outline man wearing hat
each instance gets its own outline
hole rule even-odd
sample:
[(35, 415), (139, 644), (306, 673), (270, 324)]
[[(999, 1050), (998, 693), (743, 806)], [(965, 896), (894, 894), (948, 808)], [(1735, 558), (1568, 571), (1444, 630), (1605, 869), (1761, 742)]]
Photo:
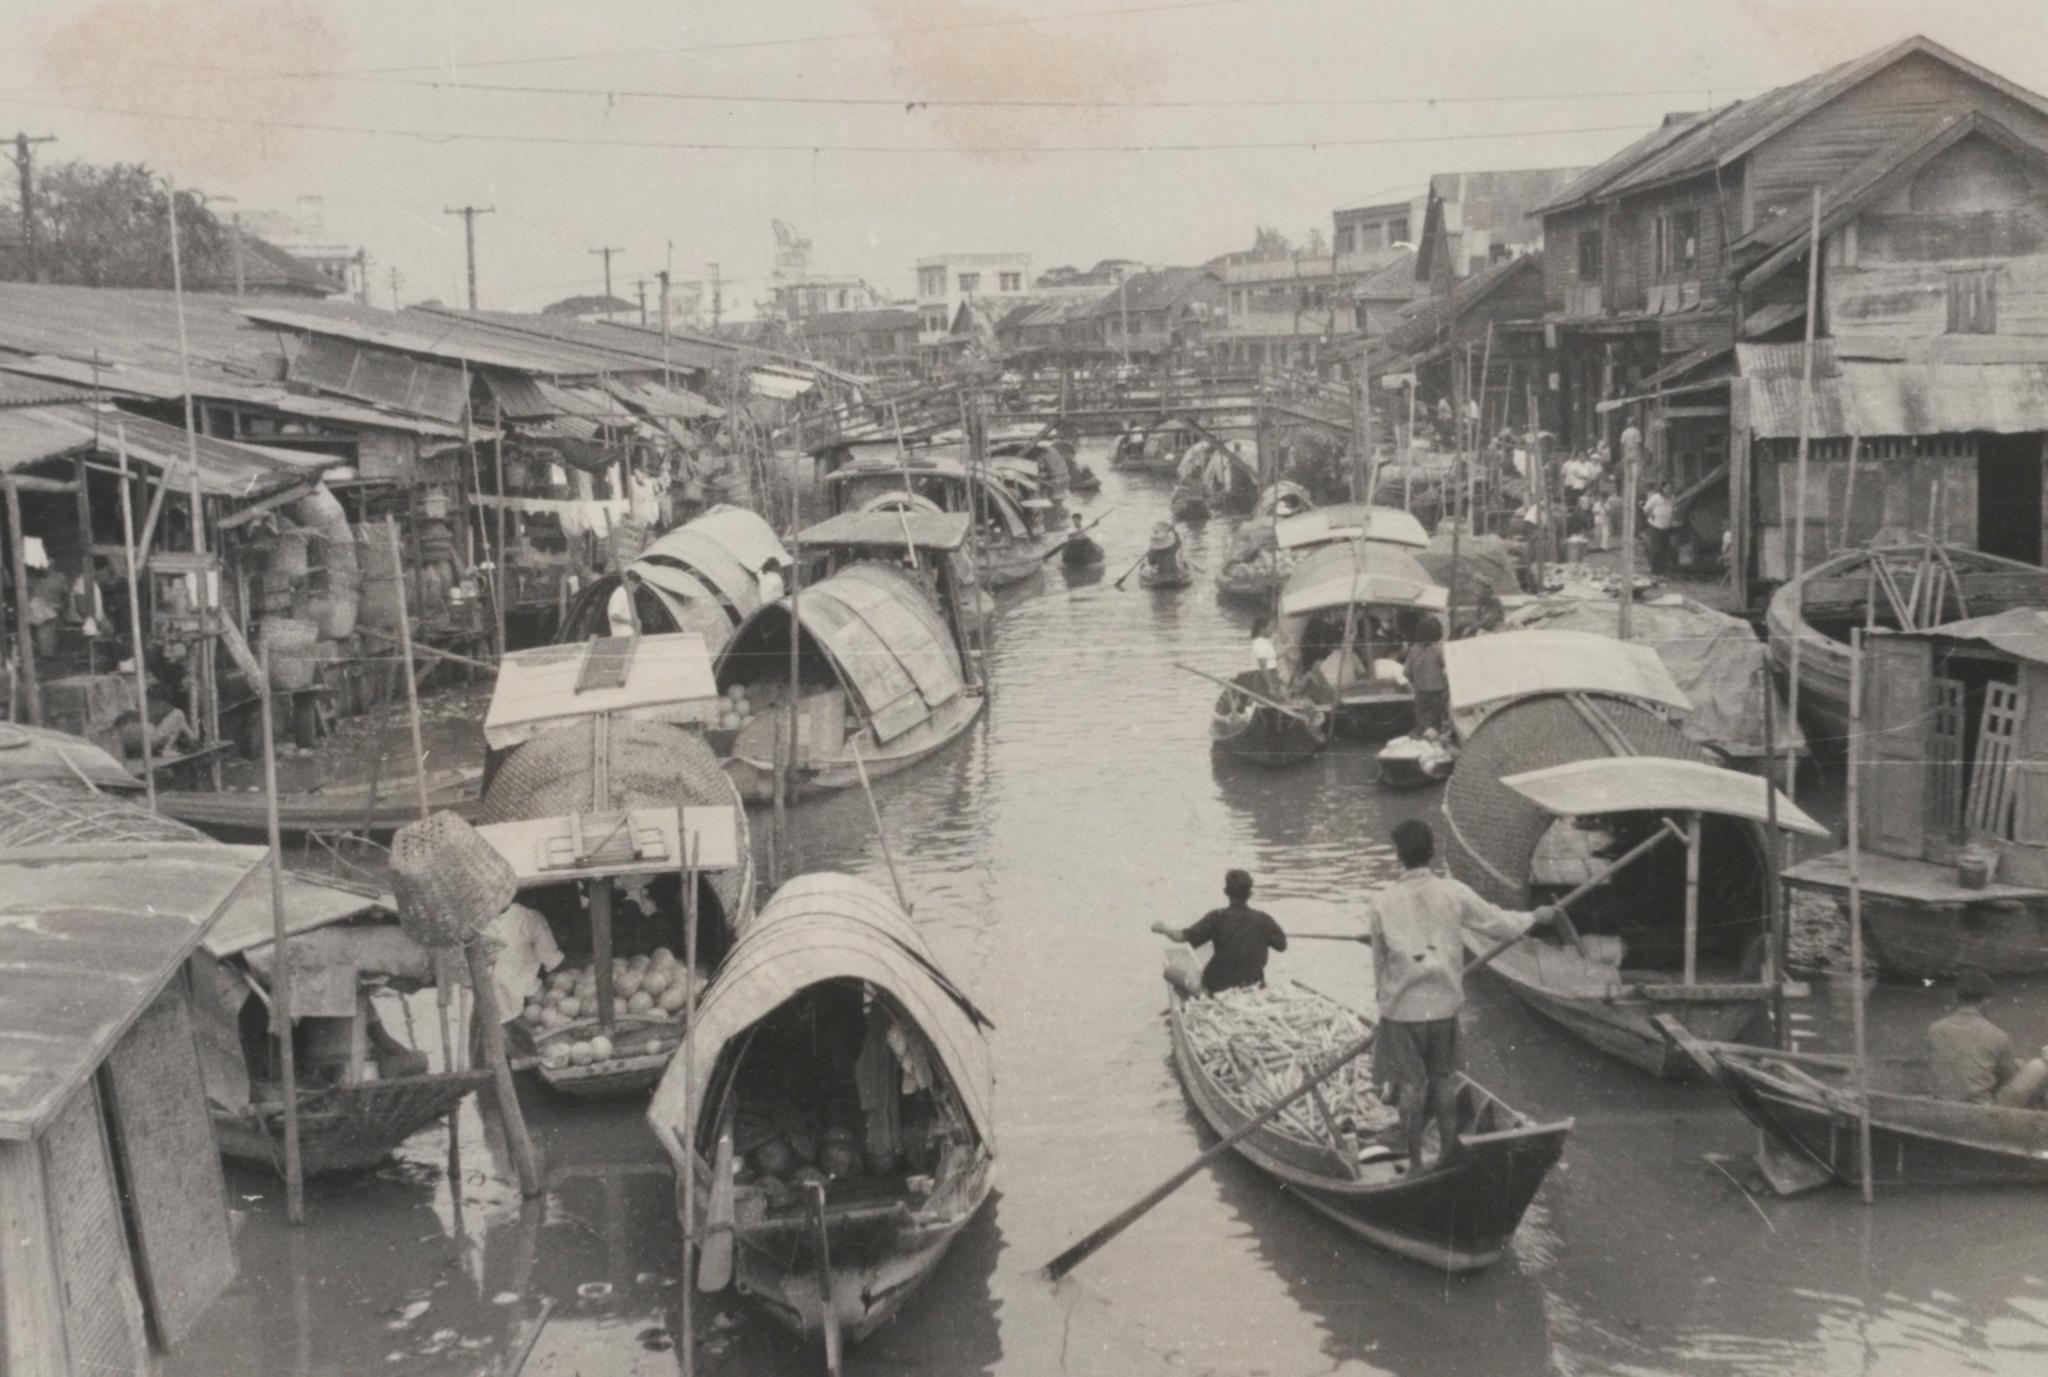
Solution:
[(1939, 1098), (1961, 1102), (2033, 1109), (2048, 1108), (2048, 1048), (2023, 1064), (2016, 1061), (2010, 1036), (1984, 1016), (1983, 1006), (1993, 990), (1989, 975), (1980, 968), (1966, 965), (1958, 973), (1955, 990), (1957, 1010), (1932, 1024), (1928, 1030), (1934, 1091)]
[(1170, 577), (1178, 571), (1178, 558), (1182, 543), (1178, 531), (1169, 523), (1161, 522), (1155, 524), (1146, 557), (1155, 576)]

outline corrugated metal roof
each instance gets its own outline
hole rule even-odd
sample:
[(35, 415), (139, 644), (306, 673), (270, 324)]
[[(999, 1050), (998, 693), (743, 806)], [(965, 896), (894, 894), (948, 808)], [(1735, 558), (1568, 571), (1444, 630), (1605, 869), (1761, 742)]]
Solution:
[[(185, 492), (191, 481), (186, 432), (180, 427), (133, 415), (98, 413), (84, 403), (59, 406), (0, 410), (0, 471), (12, 471), (95, 446), (103, 461), (117, 456), (117, 435), (125, 434), (129, 461), (168, 473), (174, 490)], [(201, 490), (209, 495), (235, 500), (258, 496), (301, 482), (344, 462), (333, 456), (255, 446), (200, 435), (196, 439)]]
[(24, 849), (0, 854), (0, 1138), (21, 1140), (36, 1136), (176, 974), (208, 928), (267, 854), (265, 848), (207, 843), (160, 842)]
[(56, 382), (15, 374), (0, 373), (0, 408), (41, 405), (72, 401), (89, 401), (92, 393)]
[[(2006, 434), (2048, 430), (2048, 362), (2006, 363), (1840, 359), (1833, 341), (1816, 341), (1812, 434), (1817, 437), (1938, 435), (1981, 431)], [(1750, 383), (1750, 416), (1753, 432), (1767, 438), (1795, 438), (1800, 431), (1802, 344), (1740, 344), (1737, 349), (1740, 372)]]
[[(644, 361), (623, 350), (599, 350), (533, 331), (518, 333), (485, 322), (428, 310), (382, 311), (346, 303), (299, 301), (288, 307), (266, 305), (241, 308), (247, 318), (294, 331), (351, 340), (411, 354), (548, 376), (590, 376), (603, 372), (647, 367)], [(533, 320), (560, 324), (565, 318), (534, 316)]]
[(722, 417), (725, 410), (697, 394), (678, 388), (670, 388), (645, 377), (625, 377), (612, 375), (601, 378), (601, 385), (615, 397), (640, 410), (654, 416), (687, 420)]
[(1125, 278), (1117, 287), (1093, 302), (1084, 315), (1091, 318), (1106, 318), (1119, 315), (1127, 310), (1133, 312), (1168, 310), (1187, 299), (1209, 282), (1221, 289), (1221, 276), (1206, 268), (1182, 267), (1133, 274)]

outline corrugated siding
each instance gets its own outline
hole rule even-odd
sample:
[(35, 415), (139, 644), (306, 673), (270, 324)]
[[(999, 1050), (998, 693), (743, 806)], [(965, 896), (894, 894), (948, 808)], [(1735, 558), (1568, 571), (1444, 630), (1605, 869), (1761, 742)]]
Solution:
[[(1943, 363), (1838, 359), (1831, 341), (1816, 342), (1812, 436), (1928, 436), (1974, 432), (2013, 433), (2048, 431), (2048, 363)], [(1797, 437), (1802, 404), (1801, 344), (1738, 346), (1742, 375), (1751, 380), (1750, 409), (1752, 431), (1765, 438)]]
[(881, 990), (925, 1036), (984, 1142), (993, 1147), (993, 1068), (982, 1030), (957, 990), (938, 969), (916, 926), (891, 898), (869, 883), (841, 874), (819, 873), (792, 879), (744, 926), (698, 1010), (694, 1053), (688, 1068), (680, 1057), (671, 1063), (651, 1101), (647, 1117), (682, 1171), (696, 1166), (678, 1146), (694, 1142), (696, 1109), (706, 1094), (722, 1053), (760, 1020), (809, 987), (835, 979), (859, 979)]

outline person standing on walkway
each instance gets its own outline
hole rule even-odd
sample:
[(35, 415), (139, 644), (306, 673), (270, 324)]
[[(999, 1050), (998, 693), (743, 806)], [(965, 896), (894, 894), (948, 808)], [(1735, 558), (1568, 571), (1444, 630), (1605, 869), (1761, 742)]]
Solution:
[(1675, 504), (1663, 482), (1657, 482), (1644, 504), (1649, 546), (1650, 573), (1662, 576), (1671, 572), (1673, 553), (1673, 529), (1675, 522)]
[(1377, 894), (1369, 910), (1367, 942), (1372, 946), (1379, 1021), (1373, 1053), (1373, 1081), (1390, 1089), (1401, 1116), (1410, 1172), (1421, 1170), (1423, 1137), (1430, 1119), (1437, 1121), (1441, 1142), (1439, 1166), (1457, 1154), (1457, 1076), (1461, 1068), (1458, 1015), (1462, 1007), (1466, 932), (1471, 931), (1490, 943), (1506, 942), (1554, 921), (1558, 910), (1544, 905), (1531, 912), (1508, 911), (1490, 904), (1465, 884), (1433, 873), (1435, 837), (1427, 823), (1409, 818), (1394, 826), (1391, 836), (1403, 874)]

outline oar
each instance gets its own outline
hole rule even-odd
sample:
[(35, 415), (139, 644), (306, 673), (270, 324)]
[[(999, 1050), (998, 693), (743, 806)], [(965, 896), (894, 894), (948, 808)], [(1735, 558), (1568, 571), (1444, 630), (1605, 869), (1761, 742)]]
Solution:
[[(1135, 1202), (1048, 1263), (1042, 1272), (1049, 1280), (1058, 1281), (1204, 1168), (1331, 1078), (1336, 1071), (1370, 1049), (1374, 1035), (1370, 1032), (1340, 1052), (1330, 1063)], [(1561, 911), (1640, 857), (1669, 834), (1684, 837), (1667, 819), (1657, 833), (1641, 842), (1597, 876), (1586, 881), (1554, 904), (1569, 933), (1570, 929)], [(1529, 934), (1527, 929), (1466, 963), (1461, 974), (1468, 975), (1486, 966)]]
[(1147, 550), (1141, 554), (1119, 579), (1115, 581), (1113, 587), (1120, 590), (1128, 579), (1145, 561), (1151, 551)]
[(722, 1291), (731, 1283), (734, 1263), (735, 1160), (733, 1131), (728, 1122), (722, 1129), (717, 1144), (711, 1195), (707, 1209), (706, 1236), (701, 1242), (697, 1273), (697, 1290), (707, 1294)]
[(1288, 706), (1245, 687), (1180, 662), (1171, 662), (1174, 667), (1196, 675), (1242, 695), (1264, 706), (1313, 726), (1316, 721), (1307, 711)]

